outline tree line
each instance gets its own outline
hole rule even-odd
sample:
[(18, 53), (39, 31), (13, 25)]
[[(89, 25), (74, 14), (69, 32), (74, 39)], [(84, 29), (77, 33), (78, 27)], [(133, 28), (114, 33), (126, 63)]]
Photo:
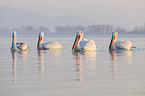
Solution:
[(118, 28), (120, 27), (116, 28), (115, 28), (111, 25), (92, 25), (84, 26), (80, 25), (76, 26), (71, 26), (69, 25), (63, 26), (60, 25), (55, 27), (55, 32), (70, 33), (76, 32), (76, 31), (80, 30), (84, 32), (85, 33), (109, 33), (115, 31), (123, 33), (124, 33), (127, 31), (123, 28)]
[[(126, 31), (126, 29), (118, 27), (116, 29), (114, 26), (110, 25), (105, 25), (106, 24), (102, 25), (91, 25), (85, 26), (81, 25), (73, 26), (67, 25), (63, 26), (61, 25), (57, 25), (54, 30), (55, 33), (75, 33), (80, 30), (84, 32), (85, 33), (110, 33), (116, 31), (120, 33), (132, 32), (145, 33), (145, 23), (144, 25), (139, 27), (135, 27), (132, 31)], [(28, 26), (23, 26), (19, 27), (13, 28), (12, 29), (5, 27), (7, 28), (4, 28), (0, 27), (0, 32), (9, 33), (10, 33), (15, 30), (16, 31), (20, 33), (36, 33), (43, 32), (50, 33), (52, 32), (49, 27), (45, 27), (41, 26), (40, 27)]]
[(46, 32), (50, 32), (50, 29), (46, 27), (40, 26), (41, 27), (27, 26), (23, 26), (19, 27), (13, 28), (4, 27), (6, 28), (2, 27), (4, 28), (0, 27), (0, 32), (8, 33), (12, 33), (13, 31), (17, 31), (19, 33), (33, 33)]

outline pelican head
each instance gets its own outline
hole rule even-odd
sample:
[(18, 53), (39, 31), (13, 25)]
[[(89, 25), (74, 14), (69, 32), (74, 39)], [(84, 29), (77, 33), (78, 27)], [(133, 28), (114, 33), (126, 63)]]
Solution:
[(83, 36), (83, 32), (82, 31), (78, 31), (76, 34), (76, 38), (73, 45), (72, 50), (73, 51), (78, 43), (82, 40)]
[(11, 50), (16, 50), (16, 32), (15, 30), (12, 34), (12, 43)]
[(83, 37), (83, 32), (81, 31), (79, 31), (75, 34), (82, 37)]
[(113, 36), (117, 38), (118, 37), (118, 33), (117, 32), (113, 32), (112, 35)]
[(42, 45), (44, 34), (45, 33), (41, 32), (39, 33), (39, 37), (37, 45), (37, 49), (39, 49), (40, 45), (41, 43)]
[(16, 32), (15, 30), (12, 34), (12, 40), (13, 38), (12, 43), (12, 44), (16, 44)]
[(110, 50), (112, 46), (115, 42), (117, 37), (118, 37), (118, 33), (117, 32), (113, 32), (112, 35), (111, 41), (109, 46), (109, 50)]
[(12, 34), (12, 37), (15, 38), (16, 36), (16, 32), (15, 30)]

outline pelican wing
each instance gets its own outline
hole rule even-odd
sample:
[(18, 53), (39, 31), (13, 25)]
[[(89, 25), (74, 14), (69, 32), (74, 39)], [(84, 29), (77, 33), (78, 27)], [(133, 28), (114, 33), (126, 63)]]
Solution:
[(18, 42), (20, 43), (16, 43), (16, 47), (20, 50), (23, 51), (28, 50), (28, 47), (26, 43), (24, 42)]
[(116, 48), (121, 49), (130, 50), (132, 47), (133, 46), (131, 42), (127, 40), (125, 41), (124, 39), (123, 41), (119, 41), (115, 43)]
[(87, 44), (89, 40), (88, 39), (84, 39), (80, 42), (80, 46), (82, 49), (85, 45), (86, 44)]
[(86, 51), (91, 50), (96, 50), (96, 46), (94, 41), (93, 40), (89, 40), (85, 39), (81, 41), (80, 44), (81, 48)]
[(46, 42), (48, 43), (44, 43), (42, 44), (43, 48), (43, 49), (50, 50), (54, 50), (58, 49), (59, 50), (65, 48), (62, 46), (57, 42)]

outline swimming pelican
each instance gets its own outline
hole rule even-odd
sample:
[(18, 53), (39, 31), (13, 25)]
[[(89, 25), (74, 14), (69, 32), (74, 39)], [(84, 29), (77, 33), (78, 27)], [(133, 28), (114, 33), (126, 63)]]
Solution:
[(12, 43), (11, 50), (14, 51), (27, 51), (28, 50), (28, 46), (27, 46), (26, 42), (20, 42), (16, 43), (16, 32), (15, 30), (12, 34)]
[(118, 36), (118, 33), (117, 32), (113, 32), (112, 34), (112, 38), (109, 46), (109, 50), (115, 50), (119, 49), (124, 50), (132, 50), (130, 49), (135, 48), (129, 40), (124, 40), (115, 42)]
[[(87, 39), (83, 39), (83, 32), (82, 31), (77, 32), (75, 41), (75, 40), (72, 48), (72, 51), (93, 51), (96, 50), (96, 46), (93, 40), (87, 40)], [(82, 39), (83, 39), (83, 40)]]
[(39, 37), (37, 45), (37, 50), (60, 50), (64, 48), (65, 47), (61, 46), (58, 42), (51, 42), (43, 43), (43, 40), (44, 34), (45, 33), (41, 32), (39, 33)]

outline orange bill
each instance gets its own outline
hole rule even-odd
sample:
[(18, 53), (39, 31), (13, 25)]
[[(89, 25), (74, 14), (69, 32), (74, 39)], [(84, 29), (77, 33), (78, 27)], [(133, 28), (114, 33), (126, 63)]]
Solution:
[(76, 36), (76, 38), (72, 48), (72, 52), (74, 50), (80, 38), (80, 36)]
[(114, 42), (115, 38), (113, 35), (110, 43), (109, 49), (111, 49), (112, 46)]
[(41, 36), (38, 42), (37, 49), (39, 49), (40, 43), (42, 41), (42, 37)]

